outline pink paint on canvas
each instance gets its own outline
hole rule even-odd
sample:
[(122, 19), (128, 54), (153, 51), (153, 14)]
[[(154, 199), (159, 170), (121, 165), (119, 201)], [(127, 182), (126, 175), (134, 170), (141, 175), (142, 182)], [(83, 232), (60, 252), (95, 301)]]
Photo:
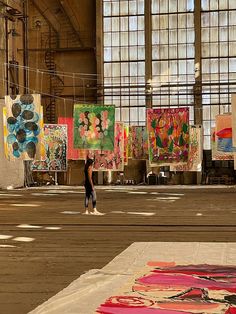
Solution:
[(65, 124), (67, 125), (68, 139), (67, 157), (67, 158), (73, 160), (78, 160), (79, 158), (79, 154), (78, 149), (74, 149), (73, 144), (74, 139), (73, 130), (74, 126), (72, 125), (74, 124), (73, 119), (72, 117), (59, 117), (58, 120), (58, 124)]
[(97, 313), (104, 314), (141, 314), (145, 313), (170, 314), (203, 314), (214, 314), (218, 313), (231, 314), (236, 314), (236, 310), (235, 305), (236, 299), (235, 295), (236, 291), (236, 267), (232, 266), (202, 265), (177, 265), (173, 262), (159, 262), (151, 261), (147, 263), (151, 269), (144, 276), (138, 277), (133, 285), (131, 283), (123, 289), (123, 294), (118, 294), (111, 297), (98, 307)]

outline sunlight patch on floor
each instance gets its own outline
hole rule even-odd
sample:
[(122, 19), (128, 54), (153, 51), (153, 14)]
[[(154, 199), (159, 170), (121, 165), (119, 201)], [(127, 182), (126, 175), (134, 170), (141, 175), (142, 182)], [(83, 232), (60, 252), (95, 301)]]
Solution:
[(75, 215), (76, 215), (81, 213), (78, 211), (64, 211), (60, 213), (63, 213), (61, 214)]
[(37, 229), (44, 228), (41, 226), (26, 224), (21, 224), (19, 225), (18, 225), (15, 227), (22, 228)]
[(25, 237), (17, 237), (12, 239), (13, 241), (24, 242), (31, 242), (35, 240), (35, 238)]
[(11, 205), (9, 206), (20, 207), (38, 207), (41, 205), (37, 204), (32, 204), (26, 203), (24, 204), (20, 203), (22, 204), (13, 203), (8, 205)]
[(1, 243), (0, 248), (15, 248), (17, 246), (9, 245), (2, 245)]
[(11, 238), (14, 237), (10, 235), (6, 235), (0, 234), (0, 240), (6, 240)]
[(135, 215), (150, 216), (154, 216), (155, 214), (156, 213), (144, 212), (127, 212), (128, 214)]
[(31, 193), (32, 196), (55, 196), (55, 194), (53, 193)]
[(13, 194), (9, 193), (3, 194), (5, 193), (0, 193), (0, 196), (4, 196), (13, 197), (20, 197), (24, 195), (18, 194)]

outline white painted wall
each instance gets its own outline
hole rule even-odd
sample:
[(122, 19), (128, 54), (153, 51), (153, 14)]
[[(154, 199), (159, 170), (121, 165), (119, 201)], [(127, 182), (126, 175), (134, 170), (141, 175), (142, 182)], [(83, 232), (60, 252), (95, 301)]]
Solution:
[(4, 152), (4, 145), (3, 124), (3, 118), (2, 109), (4, 104), (3, 100), (0, 100), (0, 188), (4, 189), (10, 186), (14, 188), (19, 187), (23, 187), (24, 185), (24, 168), (23, 161), (21, 160), (11, 161), (11, 162), (6, 159)]

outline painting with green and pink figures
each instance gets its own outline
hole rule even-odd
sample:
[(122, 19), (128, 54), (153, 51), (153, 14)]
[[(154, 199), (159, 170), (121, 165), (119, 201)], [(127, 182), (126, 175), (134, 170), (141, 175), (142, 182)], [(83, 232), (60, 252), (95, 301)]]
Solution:
[(169, 164), (183, 162), (187, 162), (188, 158), (189, 148), (189, 108), (176, 108), (172, 109), (147, 109), (147, 125), (149, 137), (149, 158), (150, 164), (164, 164), (168, 165)]
[(94, 150), (99, 150), (114, 151), (114, 137), (115, 115), (115, 106), (111, 105), (104, 105), (74, 104), (74, 148)]

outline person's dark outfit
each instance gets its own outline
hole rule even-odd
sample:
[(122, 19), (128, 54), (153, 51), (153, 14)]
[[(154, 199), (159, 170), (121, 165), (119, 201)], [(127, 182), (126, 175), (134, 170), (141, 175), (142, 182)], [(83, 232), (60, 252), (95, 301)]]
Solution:
[(86, 168), (84, 169), (85, 179), (85, 185), (84, 183), (85, 189), (85, 207), (87, 210), (88, 206), (90, 197), (92, 197), (92, 202), (93, 208), (96, 208), (96, 193), (94, 189), (93, 191), (91, 184), (89, 180), (89, 177), (88, 168)]

